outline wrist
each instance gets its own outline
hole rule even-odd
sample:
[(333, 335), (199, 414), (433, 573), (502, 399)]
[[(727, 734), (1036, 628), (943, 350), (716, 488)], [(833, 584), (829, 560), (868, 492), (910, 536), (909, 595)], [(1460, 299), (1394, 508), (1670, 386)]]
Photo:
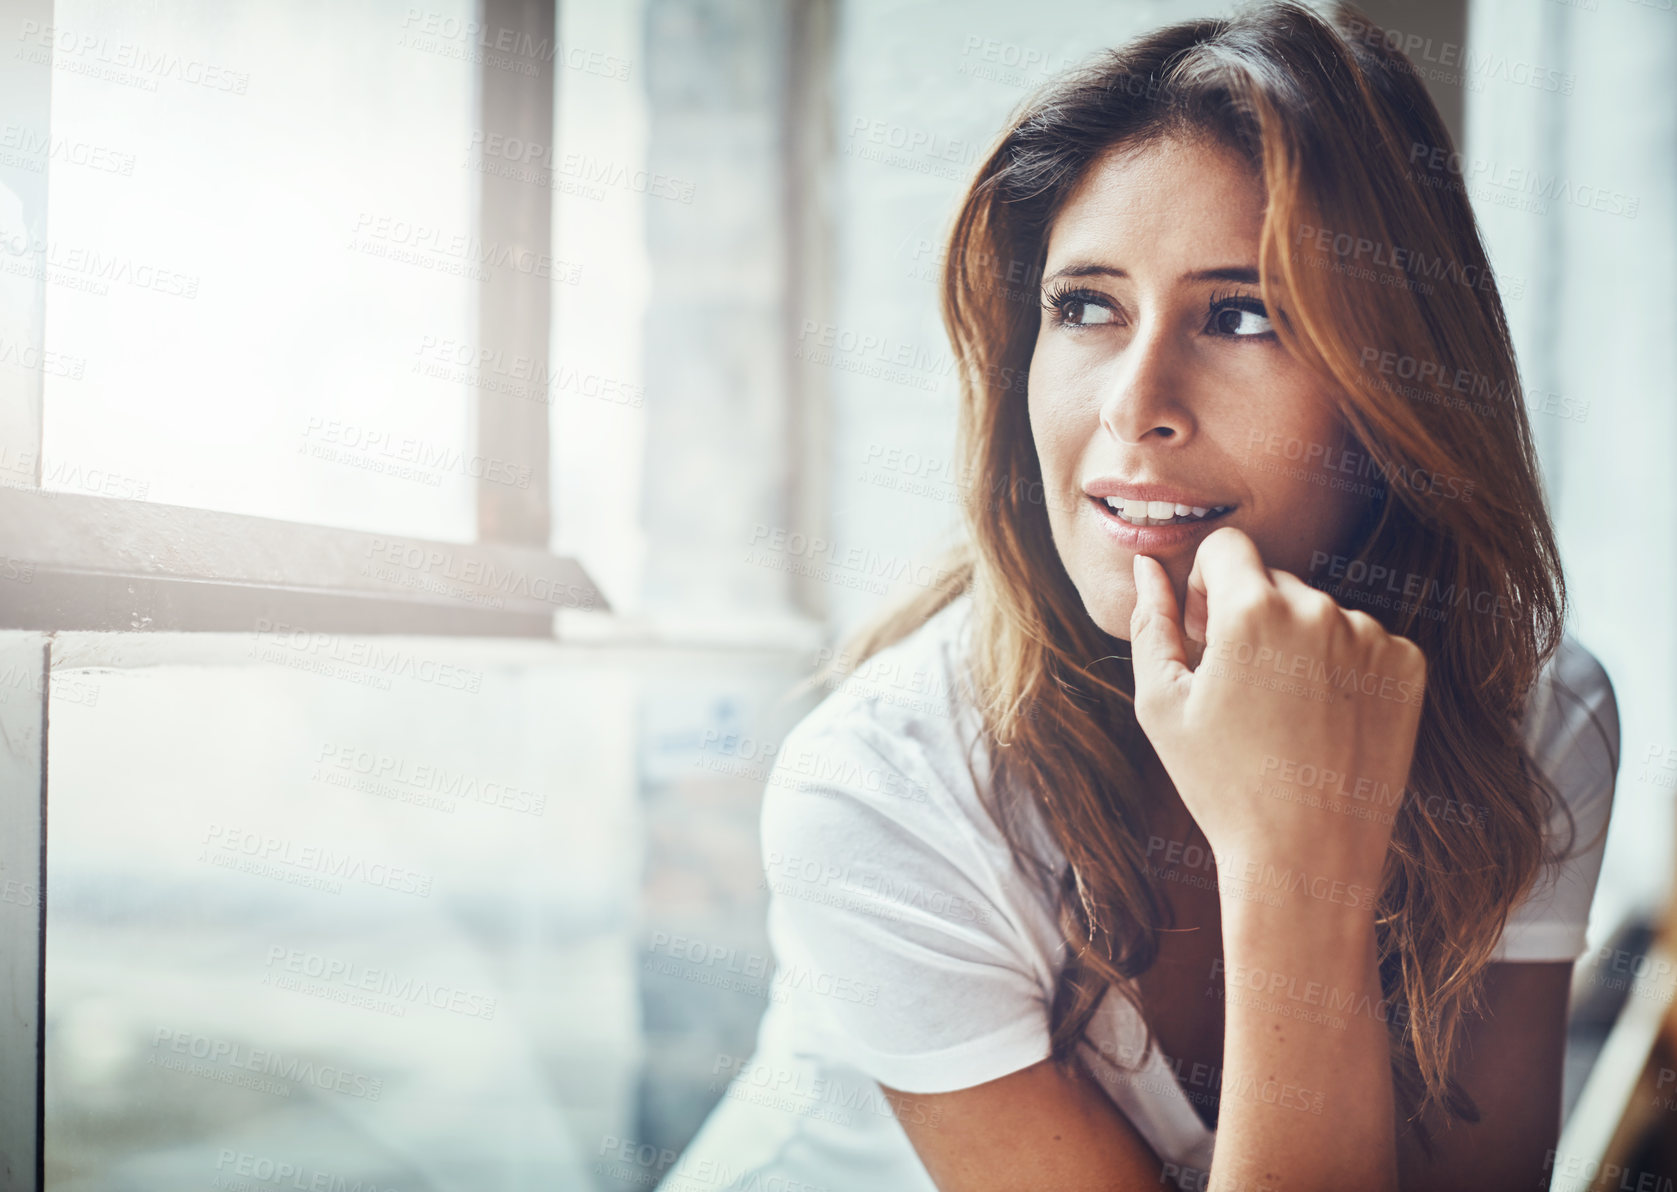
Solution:
[(1228, 1029), (1235, 1034), (1254, 1027), (1267, 1034), (1277, 1021), (1283, 1026), (1319, 1024), (1329, 1029), (1325, 1038), (1342, 1037), (1340, 1032), (1356, 1024), (1358, 1032), (1390, 1024), (1394, 1010), (1387, 1002), (1382, 989), (1374, 917), (1323, 915), (1320, 919), (1268, 918), (1238, 912), (1225, 918), (1223, 955), (1218, 963), (1227, 1009)]
[[(1363, 885), (1340, 887), (1329, 885), (1329, 897), (1316, 898), (1299, 891), (1278, 901), (1258, 899), (1227, 890), (1221, 899), (1220, 914), (1225, 953), (1258, 956), (1292, 953), (1304, 956), (1312, 952), (1343, 955), (1373, 947), (1376, 935), (1377, 891)], [(1337, 890), (1347, 891), (1346, 896), (1337, 901), (1330, 895)]]
[(1262, 918), (1267, 910), (1290, 915), (1337, 917), (1372, 918), (1380, 896), (1379, 868), (1358, 864), (1329, 864), (1325, 858), (1312, 857), (1308, 866), (1227, 849), (1212, 849), (1225, 919), (1231, 913), (1248, 912)]

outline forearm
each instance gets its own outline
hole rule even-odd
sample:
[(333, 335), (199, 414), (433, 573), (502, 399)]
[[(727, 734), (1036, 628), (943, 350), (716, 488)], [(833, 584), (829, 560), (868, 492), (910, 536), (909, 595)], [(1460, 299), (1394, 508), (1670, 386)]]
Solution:
[(1211, 1192), (1293, 1192), (1353, 1188), (1382, 1192), (1397, 1190), (1394, 1108), (1388, 1033), (1383, 1017), (1372, 907), (1347, 907), (1296, 893), (1280, 907), (1227, 896), (1222, 899), (1225, 1007), (1224, 1071)]

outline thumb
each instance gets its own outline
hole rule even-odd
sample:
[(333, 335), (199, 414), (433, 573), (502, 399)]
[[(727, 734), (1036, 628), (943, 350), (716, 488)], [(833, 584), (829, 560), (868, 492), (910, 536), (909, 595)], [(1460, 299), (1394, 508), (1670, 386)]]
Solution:
[(1131, 620), (1131, 642), (1137, 704), (1159, 705), (1172, 703), (1186, 692), (1192, 676), (1187, 661), (1177, 601), (1168, 576), (1161, 563), (1149, 556), (1137, 554), (1134, 559), (1135, 606)]

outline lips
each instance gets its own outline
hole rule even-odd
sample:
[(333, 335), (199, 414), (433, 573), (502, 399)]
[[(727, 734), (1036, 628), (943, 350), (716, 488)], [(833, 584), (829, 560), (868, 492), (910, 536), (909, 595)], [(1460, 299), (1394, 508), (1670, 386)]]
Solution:
[(1179, 486), (1150, 483), (1133, 483), (1111, 478), (1100, 478), (1083, 485), (1083, 491), (1094, 498), (1113, 498), (1123, 501), (1167, 502), (1173, 505), (1183, 505), (1189, 507), (1218, 508), (1234, 504), (1220, 499), (1214, 494)]
[[(1133, 528), (1167, 528), (1179, 526), (1189, 527), (1213, 524), (1225, 518), (1236, 509), (1233, 505), (1191, 508), (1187, 513), (1174, 512), (1181, 507), (1155, 502), (1122, 502), (1122, 508), (1113, 508), (1112, 499), (1091, 498), (1091, 503), (1105, 519)], [(1165, 516), (1152, 516), (1157, 511)]]
[(1172, 524), (1188, 524), (1217, 517), (1231, 510), (1233, 506), (1194, 506), (1166, 501), (1123, 500), (1117, 497), (1106, 497), (1103, 502), (1114, 515), (1129, 524), (1137, 526), (1152, 526)]
[(1100, 502), (1120, 521), (1142, 528), (1213, 520), (1234, 508), (1234, 503), (1223, 499), (1217, 494), (1181, 486), (1153, 483), (1133, 482), (1110, 476), (1093, 479), (1083, 486), (1086, 494)]
[(1119, 547), (1138, 553), (1158, 553), (1193, 547), (1216, 527), (1226, 523), (1239, 506), (1216, 493), (1184, 486), (1150, 482), (1133, 482), (1112, 475), (1089, 480), (1082, 488), (1095, 511), (1101, 529), (1112, 536)]

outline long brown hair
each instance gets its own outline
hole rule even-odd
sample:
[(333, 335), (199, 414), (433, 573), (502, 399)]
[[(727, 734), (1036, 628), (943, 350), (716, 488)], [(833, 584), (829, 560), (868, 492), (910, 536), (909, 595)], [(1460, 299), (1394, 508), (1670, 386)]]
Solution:
[[(1353, 564), (1380, 564), (1431, 596), (1388, 606), (1351, 584), (1333, 591), (1424, 649), (1429, 685), (1408, 787), (1397, 815), (1376, 917), (1398, 1102), (1427, 1147), (1426, 1108), (1477, 1121), (1476, 1109), (1452, 1076), (1459, 1032), (1507, 917), (1547, 858), (1544, 828), (1558, 798), (1526, 756), (1519, 725), (1527, 693), (1562, 639), (1566, 593), (1503, 309), (1466, 195), (1429, 173), (1455, 146), (1410, 64), (1356, 8), (1341, 3), (1327, 19), (1286, 0), (1158, 29), (1052, 80), (1018, 108), (969, 183), (948, 236), (941, 310), (960, 370), (959, 458), (973, 483), (962, 499), (966, 538), (944, 562), (942, 581), (887, 612), (854, 637), (812, 684), (900, 639), (961, 593), (971, 593), (973, 683), (991, 740), (990, 808), (1024, 865), (1056, 890), (1068, 955), (1052, 1004), (1052, 1054), (1067, 1065), (1105, 993), (1115, 987), (1140, 1010), (1134, 979), (1151, 965), (1169, 911), (1147, 878), (1145, 797), (1138, 774), (1150, 750), (1135, 721), (1127, 649), (1093, 624), (1054, 547), (1024, 390), (1040, 317), (1037, 293), (1050, 227), (1073, 188), (1102, 153), (1167, 137), (1212, 138), (1243, 153), (1268, 192), (1259, 266), (1263, 296), (1285, 347), (1334, 384), (1344, 425), (1385, 485), (1358, 529)], [(1058, 874), (1031, 858), (1014, 800), (1032, 799), (1068, 863)], [(1486, 812), (1478, 832), (1442, 820), (1434, 794)]]

